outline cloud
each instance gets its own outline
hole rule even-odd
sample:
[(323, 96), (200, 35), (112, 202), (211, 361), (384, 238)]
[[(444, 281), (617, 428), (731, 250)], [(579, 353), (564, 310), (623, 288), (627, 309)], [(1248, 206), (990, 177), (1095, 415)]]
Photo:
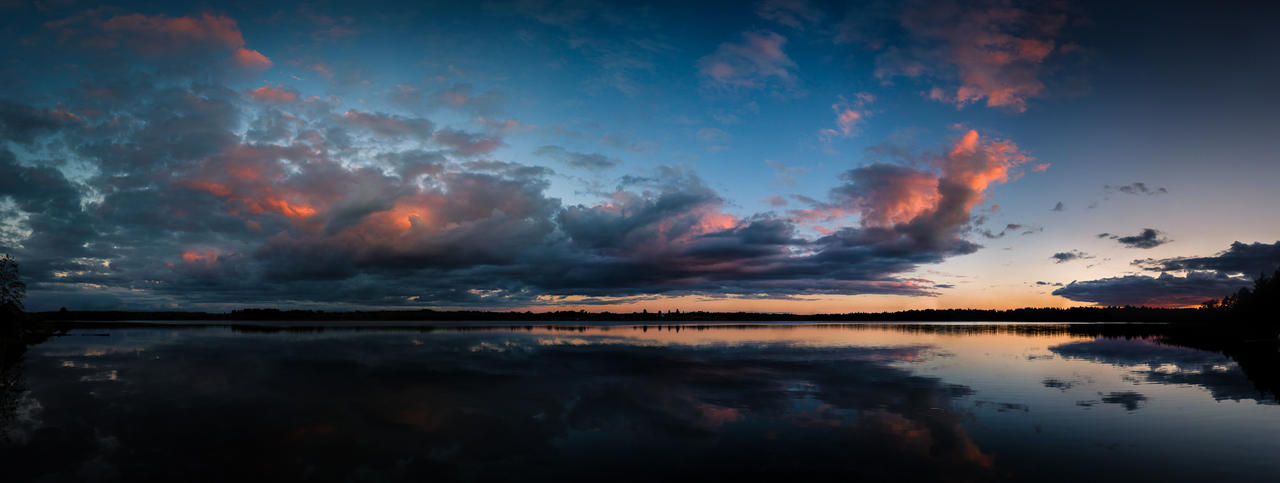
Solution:
[[(467, 83), (456, 83), (431, 93), (429, 99), (433, 105), (470, 113), (477, 115), (491, 115), (500, 111), (502, 106), (505, 102), (505, 97), (494, 91), (489, 91), (477, 93), (472, 85)], [(404, 96), (411, 95), (417, 91), (411, 88), (407, 89), (400, 88), (400, 97), (393, 97), (393, 99), (405, 103), (409, 103)]]
[(452, 149), (456, 152), (466, 156), (477, 156), (491, 153), (505, 144), (500, 138), (478, 134), (450, 128), (443, 128), (434, 132), (431, 138), (433, 142)]
[(1022, 235), (1029, 235), (1042, 232), (1044, 227), (1035, 226), (1031, 226), (1015, 223), (1008, 223), (998, 234), (989, 230), (979, 230), (978, 232), (987, 238), (992, 239), (1002, 238), (1009, 233), (1019, 233)]
[(1076, 250), (1071, 250), (1066, 252), (1059, 252), (1050, 256), (1050, 258), (1055, 260), (1055, 263), (1063, 263), (1076, 260), (1085, 259), (1090, 259), (1094, 257), (1086, 253)]
[(777, 182), (785, 186), (790, 187), (795, 186), (797, 176), (803, 175), (808, 170), (802, 166), (787, 166), (772, 160), (765, 160), (765, 164), (774, 170), (774, 175)]
[(829, 202), (812, 202), (810, 209), (793, 211), (792, 216), (798, 220), (808, 221), (839, 218), (857, 214), (863, 227), (908, 227), (934, 242), (957, 242), (961, 230), (969, 226), (972, 210), (985, 199), (985, 192), (991, 185), (1003, 183), (1017, 176), (1017, 167), (1032, 159), (1010, 141), (983, 139), (976, 130), (965, 132), (945, 153), (927, 155), (910, 162), (931, 168), (923, 169), (896, 164), (875, 163), (847, 171), (841, 175), (843, 184), (831, 190)]
[(1166, 237), (1164, 237), (1162, 232), (1151, 228), (1144, 228), (1139, 234), (1130, 236), (1113, 237), (1121, 244), (1131, 248), (1150, 249), (1167, 243), (1171, 241)]
[(699, 60), (698, 65), (700, 73), (707, 84), (720, 88), (753, 90), (770, 87), (786, 89), (792, 87), (796, 80), (793, 71), (795, 64), (784, 51), (787, 39), (776, 33), (764, 31), (742, 33), (742, 42), (736, 43), (725, 42), (719, 45), (715, 52)]
[(1051, 293), (1074, 301), (1089, 302), (1110, 306), (1134, 305), (1139, 306), (1170, 307), (1194, 306), (1211, 299), (1220, 298), (1250, 284), (1248, 280), (1211, 272), (1191, 272), (1182, 277), (1164, 273), (1156, 277), (1141, 275), (1130, 275), (1087, 281), (1075, 281)]
[(274, 86), (263, 86), (249, 91), (248, 95), (252, 98), (261, 102), (272, 103), (291, 103), (299, 101), (299, 96), (297, 91), (285, 85), (278, 84)]
[[(1252, 284), (1250, 277), (1265, 273), (1270, 273), (1280, 267), (1280, 242), (1269, 244), (1257, 243), (1247, 244), (1236, 241), (1226, 250), (1213, 256), (1134, 260), (1133, 264), (1149, 271), (1161, 272), (1159, 276), (1133, 275), (1072, 283), (1052, 293), (1072, 300), (1110, 305), (1143, 305), (1167, 307), (1194, 306), (1211, 299), (1218, 299)], [(1178, 276), (1165, 272), (1185, 272), (1185, 276)]]
[(733, 136), (721, 129), (709, 127), (705, 127), (697, 130), (695, 136), (698, 141), (708, 144), (724, 144), (730, 142)]
[(122, 49), (152, 57), (168, 57), (186, 62), (194, 62), (196, 57), (211, 54), (228, 59), (239, 67), (252, 70), (261, 70), (271, 67), (272, 61), (260, 52), (248, 48), (236, 21), (229, 17), (208, 13), (197, 16), (172, 17), (165, 15), (125, 14), (106, 17), (102, 15), (107, 9), (88, 10), (80, 15), (46, 23), (46, 27), (58, 32), (62, 42), (82, 48), (103, 51)]
[(1270, 244), (1256, 242), (1248, 244), (1237, 241), (1232, 243), (1228, 249), (1213, 256), (1197, 257), (1184, 257), (1136, 260), (1134, 264), (1152, 271), (1195, 271), (1206, 270), (1225, 274), (1249, 276), (1265, 273), (1270, 273), (1280, 267), (1280, 241)]
[(616, 133), (606, 133), (600, 137), (600, 144), (617, 149), (634, 152), (642, 152), (646, 150), (645, 144), (634, 142), (628, 139), (623, 134)]
[(854, 100), (850, 101), (842, 96), (837, 103), (833, 104), (832, 108), (836, 115), (836, 129), (821, 129), (820, 134), (824, 141), (829, 142), (836, 137), (852, 137), (858, 133), (860, 126), (871, 113), (865, 106), (875, 100), (874, 95), (865, 92), (861, 92), (855, 95)]
[(1132, 195), (1153, 195), (1168, 194), (1167, 188), (1161, 187), (1157, 187), (1153, 188), (1148, 186), (1142, 182), (1135, 182), (1130, 184), (1117, 186), (1109, 185), (1104, 185), (1104, 191), (1108, 194), (1118, 193)]
[(899, 19), (909, 41), (903, 45), (887, 47), (877, 58), (876, 76), (886, 82), (898, 77), (916, 78), (928, 76), (940, 81), (927, 91), (928, 98), (962, 107), (978, 102), (1016, 112), (1026, 111), (1028, 100), (1043, 95), (1046, 88), (1043, 78), (1048, 74), (1046, 63), (1061, 52), (1058, 38), (1069, 17), (1056, 6), (1021, 7), (1003, 3), (930, 2), (908, 8)]
[(802, 30), (816, 25), (824, 19), (825, 13), (805, 0), (764, 0), (757, 3), (755, 7), (755, 13), (760, 17), (791, 28)]
[(621, 163), (617, 159), (608, 157), (600, 153), (584, 153), (569, 151), (559, 146), (547, 145), (536, 148), (532, 154), (549, 157), (572, 167), (593, 171), (602, 171), (616, 166)]
[[(55, 108), (0, 102), (0, 134), (9, 145), (37, 145), (91, 168), (90, 174), (6, 150), (0, 160), (0, 249), (18, 255), (30, 286), (32, 310), (75, 306), (76, 300), (102, 308), (186, 308), (216, 310), (246, 305), (325, 308), (420, 306), (516, 308), (543, 305), (610, 302), (667, 295), (791, 299), (830, 294), (935, 295), (949, 286), (911, 274), (916, 268), (980, 249), (971, 240), (971, 210), (982, 203), (992, 186), (1012, 180), (1029, 157), (1013, 143), (968, 132), (936, 151), (897, 164), (875, 163), (846, 171), (824, 200), (794, 198), (800, 210), (739, 215), (727, 212), (732, 204), (688, 168), (666, 166), (621, 177), (615, 189), (567, 205), (551, 195), (551, 169), (491, 158), (503, 144), (499, 123), (477, 134), (421, 116), (349, 109), (339, 100), (306, 96), (292, 87), (278, 84), (231, 89), (214, 76), (206, 83), (181, 83), (191, 71), (158, 71), (154, 81), (130, 77), (127, 71), (106, 70), (102, 82), (111, 92), (77, 95)], [(617, 165), (614, 158), (549, 146), (539, 152), (588, 169)], [(76, 116), (80, 105), (112, 113), (111, 117)], [(806, 207), (813, 213), (843, 214), (835, 219), (801, 215)], [(713, 131), (701, 137), (722, 142)]]
[(65, 128), (78, 124), (83, 121), (80, 117), (63, 109), (43, 109), (7, 101), (0, 100), (0, 139), (8, 140), (19, 144), (30, 145), (39, 137), (48, 134), (54, 134)]
[(1112, 392), (1100, 399), (1103, 403), (1120, 405), (1129, 411), (1135, 411), (1149, 399), (1145, 395), (1132, 391), (1124, 391), (1120, 392)]
[(864, 224), (875, 226), (885, 226), (908, 222), (937, 209), (942, 199), (939, 177), (934, 173), (897, 165), (877, 163), (845, 172), (842, 177), (846, 184), (834, 189), (833, 194), (842, 205), (860, 213)]
[[(422, 141), (434, 139), (435, 124), (429, 120), (421, 118), (412, 118), (382, 113), (350, 110), (341, 115), (341, 119), (346, 125), (388, 138), (397, 139), (413, 138)], [(446, 134), (445, 139), (450, 141), (465, 142), (453, 134)]]
[(241, 48), (236, 50), (234, 57), (236, 64), (245, 69), (258, 70), (264, 70), (270, 68), (273, 64), (271, 60), (256, 50)]

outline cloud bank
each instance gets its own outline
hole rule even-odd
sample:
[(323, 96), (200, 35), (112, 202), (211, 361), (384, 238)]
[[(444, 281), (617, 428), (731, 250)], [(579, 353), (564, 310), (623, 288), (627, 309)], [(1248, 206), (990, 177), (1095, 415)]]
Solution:
[[(1108, 305), (1140, 305), (1170, 307), (1197, 305), (1208, 300), (1222, 297), (1252, 284), (1251, 277), (1264, 273), (1271, 273), (1280, 267), (1280, 241), (1272, 244), (1235, 242), (1225, 251), (1213, 256), (1135, 260), (1134, 264), (1146, 270), (1161, 272), (1159, 276), (1133, 275), (1074, 282), (1052, 293), (1071, 300)], [(1167, 272), (1186, 272), (1182, 277)]]

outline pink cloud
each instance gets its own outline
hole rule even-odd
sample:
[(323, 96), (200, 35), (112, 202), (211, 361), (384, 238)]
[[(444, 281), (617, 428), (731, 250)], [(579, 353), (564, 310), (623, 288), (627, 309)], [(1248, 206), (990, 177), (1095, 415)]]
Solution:
[(245, 69), (260, 70), (271, 67), (272, 61), (260, 52), (248, 48), (236, 21), (230, 17), (208, 13), (195, 16), (172, 17), (165, 15), (128, 14), (102, 18), (103, 10), (98, 8), (67, 19), (45, 23), (46, 27), (59, 31), (63, 39), (83, 47), (97, 49), (114, 49), (123, 48), (153, 56), (179, 57), (194, 55), (227, 55), (237, 65)]
[(284, 85), (277, 84), (276, 86), (263, 86), (249, 91), (249, 96), (261, 102), (276, 103), (288, 103), (297, 102), (299, 98), (296, 92)]
[(241, 48), (236, 51), (234, 58), (235, 62), (242, 68), (253, 70), (264, 70), (270, 68), (273, 64), (271, 60), (256, 50)]
[(1027, 109), (1027, 101), (1043, 94), (1047, 87), (1041, 78), (1044, 74), (1046, 61), (1060, 51), (1056, 38), (1067, 17), (1058, 13), (1047, 13), (1003, 5), (960, 9), (917, 8), (909, 10), (902, 18), (902, 24), (918, 43), (905, 49), (891, 49), (882, 54), (878, 60), (877, 76), (886, 81), (896, 76), (915, 77), (928, 73), (943, 81), (927, 90), (928, 98), (962, 107), (981, 102), (988, 106), (1023, 112)]
[(873, 165), (867, 169), (857, 172), (849, 178), (863, 188), (855, 199), (854, 205), (861, 216), (861, 221), (864, 226), (888, 226), (911, 221), (925, 213), (936, 209), (941, 198), (939, 190), (939, 179), (935, 174), (910, 168), (887, 165)]
[(761, 88), (771, 84), (780, 84), (787, 87), (795, 81), (792, 71), (796, 66), (784, 51), (787, 38), (772, 32), (744, 32), (742, 41), (738, 43), (721, 43), (715, 52), (699, 60), (699, 71), (707, 82), (720, 87), (754, 89)]
[(841, 95), (838, 102), (831, 106), (836, 115), (836, 129), (821, 129), (820, 134), (824, 141), (830, 141), (836, 137), (852, 137), (858, 133), (859, 127), (871, 113), (865, 106), (875, 100), (875, 96), (865, 92), (856, 93), (852, 101)]
[(245, 43), (235, 20), (227, 17), (207, 13), (197, 17), (170, 17), (163, 15), (150, 16), (139, 14), (133, 14), (114, 17), (102, 23), (103, 31), (126, 34), (138, 34), (164, 43), (156, 44), (151, 47), (159, 49), (176, 48), (193, 43), (204, 43), (218, 45), (228, 50), (242, 48)]
[(980, 194), (990, 185), (1008, 181), (1013, 167), (1027, 162), (1032, 159), (1020, 151), (1012, 141), (998, 140), (983, 141), (976, 130), (969, 130), (960, 138), (947, 155), (939, 160), (944, 177), (962, 181)]
[(877, 163), (848, 171), (842, 176), (847, 183), (832, 190), (833, 202), (823, 203), (811, 200), (812, 208), (790, 211), (791, 219), (802, 223), (829, 220), (856, 214), (864, 227), (884, 227), (924, 222), (945, 231), (956, 229), (968, 222), (972, 210), (984, 200), (986, 191), (993, 185), (1006, 182), (1017, 176), (1016, 167), (1033, 160), (1009, 140), (983, 139), (976, 130), (968, 130), (943, 153), (934, 156), (928, 161), (933, 169), (920, 169), (893, 164)]

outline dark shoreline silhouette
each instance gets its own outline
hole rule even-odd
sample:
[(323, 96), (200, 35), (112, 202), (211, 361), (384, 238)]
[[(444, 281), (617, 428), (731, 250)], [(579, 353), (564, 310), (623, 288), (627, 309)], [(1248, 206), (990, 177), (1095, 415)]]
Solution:
[(788, 313), (679, 311), (622, 313), (574, 311), (527, 312), (407, 310), (365, 311), (330, 311), (245, 308), (222, 313), (186, 311), (152, 312), (110, 311), (74, 311), (38, 312), (27, 314), (35, 321), (359, 321), (469, 322), (473, 321), (590, 322), (709, 322), (735, 321), (758, 322), (1067, 322), (1129, 322), (1208, 323), (1233, 321), (1229, 315), (1217, 311), (1195, 308), (1170, 309), (1141, 307), (1078, 307), (1074, 308), (1026, 308), (1002, 310), (974, 309), (932, 309), (889, 312), (866, 312), (819, 314), (792, 314)]

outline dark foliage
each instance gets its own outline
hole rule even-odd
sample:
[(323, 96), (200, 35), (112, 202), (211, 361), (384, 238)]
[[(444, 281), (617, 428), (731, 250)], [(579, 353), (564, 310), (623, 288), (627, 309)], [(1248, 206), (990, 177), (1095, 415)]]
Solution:
[(20, 279), (19, 267), (12, 255), (6, 254), (0, 257), (0, 313), (9, 316), (22, 312), (24, 299), (26, 294), (26, 285)]
[(1253, 289), (1245, 287), (1233, 294), (1227, 296), (1220, 300), (1212, 300), (1203, 304), (1203, 308), (1218, 315), (1241, 321), (1275, 324), (1280, 312), (1280, 270), (1269, 276), (1262, 274), (1255, 280)]

